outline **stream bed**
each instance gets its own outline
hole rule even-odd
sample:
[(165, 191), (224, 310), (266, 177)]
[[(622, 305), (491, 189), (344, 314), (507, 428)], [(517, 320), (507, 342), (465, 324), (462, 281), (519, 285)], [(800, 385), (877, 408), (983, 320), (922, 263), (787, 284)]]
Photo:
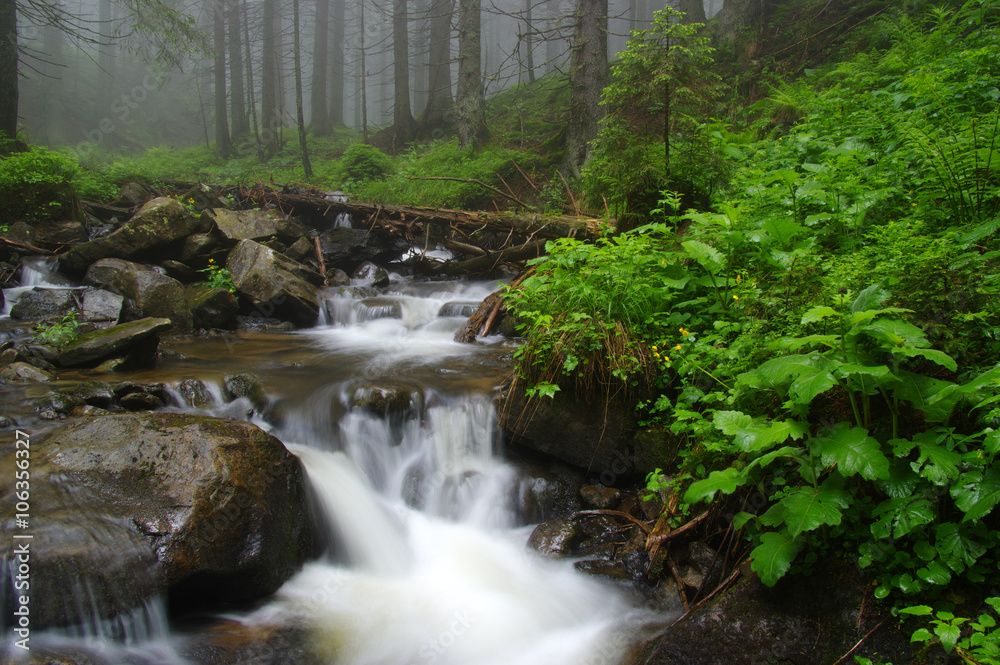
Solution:
[[(50, 654), (87, 654), (72, 662), (162, 664), (308, 662), (350, 665), (571, 665), (620, 663), (649, 626), (663, 620), (616, 587), (577, 571), (570, 561), (545, 559), (524, 546), (533, 526), (526, 505), (545, 490), (546, 480), (505, 458), (494, 402), (495, 392), (512, 367), (515, 344), (500, 336), (472, 344), (457, 344), (452, 337), (496, 282), (415, 281), (395, 275), (391, 285), (375, 293), (363, 285), (324, 291), (323, 313), (315, 328), (289, 333), (241, 333), (165, 338), (156, 369), (109, 376), (62, 374), (61, 380), (86, 379), (164, 383), (174, 403), (169, 409), (252, 421), (280, 439), (303, 463), (331, 546), (263, 602), (222, 612), (168, 616), (165, 602), (151, 602), (128, 617), (33, 635), (32, 645)], [(220, 653), (203, 647), (219, 630), (251, 642), (259, 635), (291, 634), (304, 659), (279, 653), (261, 636), (261, 644)], [(265, 406), (221, 399), (224, 375), (245, 371), (260, 376), (268, 392)], [(22, 422), (38, 385), (0, 386), (0, 412)], [(196, 408), (185, 402), (180, 382), (198, 379), (207, 389), (210, 403)], [(68, 601), (86, 606), (86, 590), (67, 590)]]

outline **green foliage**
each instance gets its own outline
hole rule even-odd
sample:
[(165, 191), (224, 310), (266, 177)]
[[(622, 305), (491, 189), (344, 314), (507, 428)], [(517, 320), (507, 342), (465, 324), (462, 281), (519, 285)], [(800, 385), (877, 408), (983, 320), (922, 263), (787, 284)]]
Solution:
[[(917, 629), (911, 636), (911, 642), (921, 642), (927, 645), (939, 644), (947, 654), (955, 650), (963, 661), (975, 665), (1000, 665), (1000, 631), (997, 627), (997, 620), (993, 614), (985, 613), (981, 614), (975, 619), (956, 616), (953, 612), (945, 610), (935, 610), (926, 604), (901, 608), (900, 614), (918, 617), (927, 617), (928, 626)], [(1000, 611), (1000, 597), (986, 598), (985, 602), (992, 607), (994, 614)], [(963, 629), (968, 629), (966, 636), (962, 637)]]
[(215, 265), (214, 259), (209, 259), (207, 268), (198, 271), (206, 275), (205, 284), (212, 288), (221, 288), (227, 290), (232, 293), (236, 292), (235, 286), (232, 281), (230, 272), (226, 268)]
[(69, 183), (78, 175), (78, 167), (72, 160), (61, 154), (40, 147), (24, 152), (15, 152), (0, 160), (0, 211), (9, 217), (20, 217), (33, 220), (48, 218), (60, 213), (64, 205), (71, 200), (73, 191)]
[(73, 341), (77, 338), (77, 330), (80, 324), (76, 319), (77, 313), (74, 311), (70, 311), (58, 322), (47, 324), (43, 324), (39, 327), (35, 337), (36, 341), (42, 344), (55, 347), (61, 347)]
[(384, 180), (392, 170), (392, 162), (391, 158), (377, 149), (369, 145), (361, 143), (352, 144), (345, 152), (342, 161), (342, 168), (347, 179), (358, 181), (373, 181)]

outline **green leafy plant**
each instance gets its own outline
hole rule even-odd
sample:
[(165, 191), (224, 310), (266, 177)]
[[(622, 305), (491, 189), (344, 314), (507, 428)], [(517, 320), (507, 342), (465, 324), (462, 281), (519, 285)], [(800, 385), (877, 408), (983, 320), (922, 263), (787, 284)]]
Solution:
[[(997, 620), (990, 614), (984, 613), (975, 619), (960, 617), (949, 611), (940, 610), (936, 611), (928, 605), (917, 605), (900, 609), (901, 614), (918, 617), (927, 617), (929, 627), (918, 628), (911, 636), (911, 641), (924, 643), (926, 645), (939, 644), (947, 654), (955, 650), (963, 661), (972, 665), (1000, 665), (1000, 631), (997, 627)], [(994, 613), (1000, 612), (1000, 597), (991, 597), (984, 601), (993, 608)], [(966, 636), (962, 638), (963, 626), (968, 629)]]
[(209, 258), (207, 268), (198, 271), (206, 275), (205, 284), (212, 288), (219, 288), (227, 290), (231, 293), (237, 292), (231, 278), (230, 272), (224, 267), (219, 266), (215, 264), (214, 259)]
[(58, 322), (47, 324), (42, 324), (39, 328), (35, 336), (36, 340), (42, 344), (50, 346), (59, 347), (63, 346), (75, 340), (78, 334), (77, 330), (80, 325), (76, 318), (78, 313), (71, 310)]

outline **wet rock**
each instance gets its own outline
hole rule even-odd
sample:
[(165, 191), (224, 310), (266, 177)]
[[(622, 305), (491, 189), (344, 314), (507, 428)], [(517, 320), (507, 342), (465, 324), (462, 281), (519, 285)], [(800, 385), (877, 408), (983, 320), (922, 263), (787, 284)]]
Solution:
[(123, 273), (128, 271), (141, 270), (160, 272), (160, 270), (148, 265), (135, 263), (117, 258), (105, 258), (97, 261), (89, 266), (82, 280), (84, 284), (101, 288), (105, 287), (116, 289), (116, 285), (120, 280)]
[(119, 405), (124, 409), (128, 411), (151, 411), (164, 406), (164, 402), (155, 395), (142, 392), (135, 392), (122, 396), (119, 400)]
[(284, 218), (279, 212), (272, 210), (230, 210), (223, 208), (216, 208), (206, 212), (206, 215), (214, 221), (217, 235), (233, 243), (242, 240), (259, 240), (274, 237), (293, 239), (308, 235), (309, 229), (295, 220)]
[(319, 315), (319, 290), (296, 273), (307, 268), (251, 240), (241, 240), (229, 255), (226, 264), (236, 289), (255, 307), (267, 317), (272, 312), (302, 327), (315, 325)]
[(341, 287), (350, 285), (351, 279), (347, 273), (337, 267), (332, 270), (328, 270), (327, 275), (327, 282), (329, 287)]
[(149, 384), (145, 384), (128, 381), (124, 381), (114, 385), (112, 389), (116, 398), (120, 400), (129, 395), (137, 393), (152, 395), (162, 402), (166, 402), (168, 398), (165, 386), (161, 383)]
[(183, 283), (190, 283), (202, 280), (204, 276), (187, 265), (185, 263), (171, 259), (163, 259), (159, 264), (166, 272), (167, 275)]
[(448, 302), (441, 306), (438, 313), (438, 317), (469, 317), (477, 311), (478, 307), (478, 303), (460, 302)]
[(554, 558), (560, 558), (568, 556), (576, 543), (580, 541), (582, 534), (577, 523), (573, 520), (565, 519), (543, 522), (534, 529), (528, 540), (527, 545), (543, 556)]
[(578, 472), (565, 466), (548, 460), (540, 461), (514, 457), (510, 461), (518, 470), (521, 478), (512, 490), (511, 502), (524, 522), (529, 524), (552, 520), (564, 519), (581, 509), (578, 490), (583, 478)]
[[(725, 575), (724, 558), (719, 555), (717, 551), (700, 541), (694, 541), (689, 544), (688, 555), (688, 565), (686, 569), (685, 582), (689, 586), (706, 589), (713, 589), (721, 582)], [(688, 584), (689, 579), (693, 582)]]
[(257, 409), (263, 409), (268, 404), (269, 400), (263, 380), (259, 376), (247, 373), (225, 375), (224, 382), (225, 393), (231, 401), (245, 396)]
[(245, 624), (235, 621), (224, 620), (189, 637), (181, 652), (192, 663), (202, 665), (285, 665), (292, 662), (298, 665), (321, 665), (338, 661), (336, 654), (322, 655), (316, 645), (314, 633), (304, 626)]
[[(180, 197), (180, 200), (186, 202), (198, 211), (206, 211), (217, 208), (225, 208), (226, 202), (215, 189), (202, 183), (200, 183), (191, 188)], [(210, 226), (206, 222), (206, 227)]]
[(35, 320), (61, 316), (68, 312), (73, 307), (73, 291), (68, 289), (53, 289), (37, 287), (24, 293), (11, 308), (10, 317), (17, 320)]
[(0, 370), (0, 381), (7, 382), (33, 383), (40, 382), (49, 382), (55, 379), (52, 374), (44, 370), (37, 368), (29, 363), (17, 361)]
[[(278, 440), (249, 423), (182, 414), (151, 413), (95, 416), (52, 432), (42, 441), (33, 440), (32, 551), (33, 593), (32, 626), (64, 625), (78, 621), (72, 590), (89, 587), (93, 596), (78, 605), (106, 617), (140, 606), (143, 601), (167, 589), (177, 603), (218, 604), (253, 600), (275, 591), (314, 550), (302, 466)], [(12, 616), (11, 577), (2, 578), (5, 616)], [(13, 478), (14, 455), (0, 457), (0, 471)], [(12, 541), (0, 543), (0, 560), (11, 561)], [(0, 486), (0, 501), (12, 501), (13, 483)]]
[(86, 291), (83, 297), (82, 315), (84, 320), (94, 325), (98, 328), (103, 329), (116, 325), (121, 314), (123, 300), (123, 296), (101, 289)]
[(617, 489), (605, 487), (600, 485), (586, 485), (580, 488), (580, 495), (584, 506), (588, 508), (601, 509), (609, 509), (618, 505), (621, 500), (621, 492)]
[[(84, 281), (107, 289), (128, 299), (141, 316), (169, 318), (177, 328), (190, 329), (192, 322), (192, 317), (184, 295), (184, 288), (181, 283), (150, 266), (120, 259), (105, 259), (97, 262), (88, 269)], [(123, 320), (129, 316), (123, 312), (120, 316)]]
[(183, 400), (185, 405), (191, 407), (199, 409), (205, 409), (215, 405), (215, 399), (207, 387), (202, 381), (195, 379), (185, 379), (178, 384), (177, 390)]
[(836, 662), (881, 621), (889, 616), (889, 621), (865, 639), (854, 654), (881, 662), (914, 663), (914, 652), (909, 645), (910, 630), (903, 630), (898, 622), (890, 618), (887, 609), (870, 604), (860, 623), (857, 612), (866, 594), (866, 581), (851, 571), (840, 568), (834, 563), (822, 573), (807, 577), (786, 576), (773, 588), (767, 588), (755, 576), (743, 578), (730, 589), (695, 609), (691, 615), (648, 642), (627, 661), (627, 665), (756, 665), (762, 663), (782, 663), (790, 665), (808, 665)]
[(115, 398), (114, 392), (109, 384), (99, 381), (94, 380), (84, 382), (80, 384), (73, 390), (73, 394), (79, 398), (86, 404), (104, 409), (108, 409), (113, 405)]
[(41, 220), (33, 225), (32, 230), (33, 239), (32, 244), (48, 245), (53, 244), (69, 244), (87, 241), (86, 231), (81, 221), (69, 220)]
[(601, 560), (596, 560), (584, 560), (575, 562), (574, 567), (579, 571), (591, 575), (604, 578), (616, 582), (629, 582), (633, 578), (620, 562)]
[(385, 318), (392, 318), (401, 319), (403, 315), (403, 307), (401, 302), (397, 299), (386, 297), (377, 297), (373, 298), (366, 298), (362, 301), (354, 306), (359, 321), (370, 321)]
[[(185, 239), (184, 244), (179, 257), (181, 261), (187, 264), (192, 263), (209, 255), (215, 248), (219, 246), (219, 242), (212, 234), (192, 234)], [(205, 264), (202, 259), (202, 263), (197, 265)]]
[[(588, 477), (606, 486), (618, 484), (636, 476), (628, 444), (635, 426), (633, 409), (615, 404), (597, 406), (577, 399), (567, 391), (557, 392), (553, 398), (529, 401), (523, 390), (509, 391), (501, 395), (498, 411), (501, 425), (513, 446), (546, 454), (584, 471)], [(522, 413), (533, 413), (530, 419), (521, 418)]]
[(148, 200), (155, 194), (145, 185), (141, 183), (132, 181), (127, 183), (120, 188), (118, 195), (111, 205), (117, 207), (134, 208), (140, 206)]
[(403, 387), (389, 387), (368, 386), (358, 388), (351, 397), (351, 406), (363, 409), (378, 415), (388, 415), (405, 413), (411, 407), (415, 395), (411, 389)]
[[(105, 330), (99, 330), (81, 336), (63, 349), (58, 358), (58, 362), (62, 367), (95, 366), (107, 359), (130, 355), (134, 352), (148, 352), (149, 344), (153, 343), (153, 351), (158, 343), (158, 333), (171, 328), (170, 320), (163, 318), (146, 318), (137, 321), (114, 326)], [(140, 357), (134, 357), (133, 361), (139, 361)]]
[(186, 297), (195, 328), (229, 328), (233, 326), (238, 312), (238, 302), (234, 294), (224, 288), (214, 288), (204, 284), (199, 284), (186, 287)]
[(162, 251), (165, 247), (201, 229), (201, 222), (177, 201), (166, 197), (160, 197), (149, 201), (124, 225), (109, 235), (74, 246), (60, 257), (60, 266), (73, 273), (82, 273), (93, 263), (102, 258), (114, 258), (137, 259)]
[(306, 237), (302, 235), (283, 252), (285, 256), (294, 261), (300, 262), (305, 258), (314, 254), (314, 243)]
[(365, 261), (384, 264), (399, 259), (408, 249), (407, 243), (401, 239), (384, 237), (376, 233), (371, 233), (366, 229), (358, 229), (338, 227), (325, 231), (319, 235), (322, 253), (328, 269), (340, 268), (349, 273)]
[(269, 333), (278, 333), (291, 332), (296, 330), (296, 326), (291, 322), (273, 318), (252, 315), (250, 316), (236, 316), (236, 330), (239, 331)]
[(388, 273), (382, 268), (370, 262), (365, 261), (350, 275), (354, 279), (363, 280), (375, 288), (382, 288), (389, 285), (390, 279)]
[(84, 406), (84, 401), (79, 397), (71, 393), (59, 393), (53, 392), (35, 401), (33, 405), (34, 410), (40, 413), (50, 412), (54, 413), (59, 417), (64, 417), (70, 415), (76, 407)]

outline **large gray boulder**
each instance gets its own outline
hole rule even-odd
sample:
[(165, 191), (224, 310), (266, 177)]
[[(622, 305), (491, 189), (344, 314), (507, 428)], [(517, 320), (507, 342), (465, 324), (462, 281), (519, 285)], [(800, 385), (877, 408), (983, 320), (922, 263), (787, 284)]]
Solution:
[(36, 287), (22, 294), (18, 300), (11, 308), (10, 317), (17, 320), (34, 320), (60, 316), (68, 312), (73, 307), (73, 291), (69, 289), (53, 289)]
[(104, 329), (115, 325), (120, 317), (123, 304), (123, 297), (119, 294), (100, 289), (96, 289), (86, 292), (83, 297), (82, 310), (83, 319), (98, 328)]
[(101, 286), (130, 300), (143, 316), (168, 318), (177, 328), (188, 329), (192, 327), (192, 316), (182, 283), (148, 266), (120, 259), (103, 259), (94, 263), (86, 272), (85, 283)]
[[(42, 441), (32, 439), (32, 628), (75, 623), (82, 618), (74, 600), (78, 592), (84, 612), (110, 616), (140, 606), (143, 601), (166, 590), (177, 601), (214, 605), (247, 601), (273, 593), (315, 550), (301, 463), (279, 441), (250, 423), (186, 414), (148, 413), (95, 416), (52, 432)], [(11, 577), (0, 580), (4, 616), (12, 616)], [(14, 478), (14, 456), (0, 457), (0, 468), (7, 478)], [(0, 486), (0, 501), (13, 506), (13, 482)], [(15, 541), (6, 538), (0, 546), (0, 560), (10, 561)], [(12, 533), (15, 524), (7, 523), (4, 530)]]
[(193, 327), (198, 328), (232, 328), (235, 324), (235, 318), (238, 313), (238, 302), (234, 294), (224, 288), (214, 288), (204, 284), (186, 286), (186, 296), (193, 319)]
[(350, 273), (365, 261), (384, 264), (400, 258), (409, 248), (403, 239), (388, 238), (365, 229), (358, 229), (338, 227), (325, 231), (319, 236), (321, 250), (328, 270), (336, 267)]
[(150, 346), (154, 352), (158, 342), (158, 333), (171, 328), (170, 319), (160, 318), (145, 318), (139, 320), (110, 327), (85, 334), (64, 347), (57, 359), (58, 364), (64, 367), (95, 366), (108, 359), (138, 354), (148, 355)]
[(73, 247), (60, 257), (60, 265), (69, 272), (79, 274), (97, 260), (110, 257), (115, 258), (138, 259), (149, 256), (203, 228), (202, 222), (174, 199), (161, 197), (147, 202), (131, 219), (111, 234)]
[(309, 327), (317, 322), (319, 310), (319, 290), (298, 274), (309, 269), (252, 240), (241, 240), (228, 256), (226, 267), (238, 292), (249, 300), (260, 314), (266, 317), (275, 316), (289, 320), (301, 327)]
[(286, 238), (298, 238), (308, 234), (309, 229), (297, 221), (284, 218), (277, 211), (247, 210), (231, 210), (224, 208), (216, 208), (210, 211), (206, 211), (206, 215), (215, 223), (218, 234), (224, 239), (235, 242), (246, 239), (258, 240), (271, 237)]

